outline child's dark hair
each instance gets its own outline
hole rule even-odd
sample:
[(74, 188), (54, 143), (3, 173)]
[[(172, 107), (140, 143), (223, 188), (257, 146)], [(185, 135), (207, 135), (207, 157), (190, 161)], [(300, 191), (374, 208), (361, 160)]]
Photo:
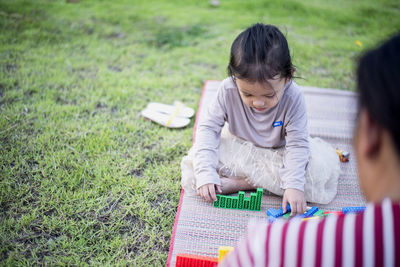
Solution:
[(231, 47), (230, 61), (228, 67), (228, 75), (233, 76), (239, 79), (243, 79), (252, 82), (265, 82), (279, 74), (281, 78), (292, 78), (295, 69), (292, 63), (288, 44), (286, 38), (278, 28), (272, 25), (268, 25), (257, 23), (240, 33), (233, 43)]
[(357, 70), (357, 87), (359, 94), (359, 104), (360, 108), (365, 108), (373, 120), (384, 128), (389, 132), (396, 147), (398, 153), (400, 156), (400, 64), (400, 34), (396, 35), (379, 47), (366, 53), (360, 58)]

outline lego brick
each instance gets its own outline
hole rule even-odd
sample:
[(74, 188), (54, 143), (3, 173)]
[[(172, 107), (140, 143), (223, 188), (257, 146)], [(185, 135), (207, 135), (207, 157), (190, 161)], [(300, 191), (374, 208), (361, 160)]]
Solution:
[(220, 207), (225, 208), (226, 206), (225, 207), (226, 203), (226, 196), (221, 195), (220, 198)]
[(255, 193), (251, 193), (250, 196), (250, 210), (255, 210), (255, 209), (257, 206), (256, 199), (257, 201), (257, 194)]
[(317, 216), (313, 216), (311, 217), (307, 217), (302, 219), (302, 221), (312, 220), (317, 219), (317, 220), (323, 217)]
[(214, 201), (213, 206), (215, 207), (219, 207), (220, 203), (220, 200), (221, 196), (220, 195), (216, 195), (217, 199), (217, 201)]
[(233, 209), (237, 209), (238, 207), (238, 198), (233, 198), (232, 203), (232, 207)]
[(357, 207), (343, 207), (342, 210), (343, 214), (352, 213), (357, 213), (362, 212), (364, 211), (366, 207), (364, 206), (361, 206)]
[(263, 193), (263, 189), (261, 188), (257, 188), (256, 195), (257, 193), (257, 203), (256, 210), (260, 211), (261, 210), (261, 206)]
[[(310, 218), (317, 217), (317, 218), (327, 216), (325, 215), (323, 210), (318, 209)], [(291, 218), (290, 217), (290, 212), (288, 212), (284, 214), (283, 213), (282, 218), (287, 219)], [(308, 209), (311, 210), (311, 209), (312, 208)]]
[(229, 246), (223, 246), (219, 247), (219, 253), (218, 262), (222, 262), (220, 261), (230, 252), (234, 250), (234, 248)]
[[(280, 217), (284, 215), (283, 210), (282, 208), (278, 209), (275, 209), (271, 208), (267, 210), (267, 214), (268, 216), (272, 216), (276, 218)], [(287, 205), (287, 213), (291, 212), (290, 205)]]
[(177, 255), (176, 262), (176, 267), (195, 267), (199, 266), (204, 267), (213, 267), (218, 265), (218, 258), (207, 257), (203, 256), (194, 255), (178, 253)]
[(231, 209), (235, 209), (234, 206), (235, 200), (237, 200), (237, 197), (231, 197)]
[(226, 196), (225, 198), (226, 200), (225, 204), (225, 208), (228, 208), (228, 204), (230, 207), (231, 201), (231, 200), (230, 196)]
[(279, 217), (283, 215), (283, 212), (279, 209), (269, 208), (267, 211), (267, 215), (270, 216), (275, 217), (275, 218)]
[(228, 196), (226, 198), (226, 204), (225, 208), (232, 208), (232, 198)]
[(245, 192), (241, 191), (239, 191), (238, 196), (238, 209), (243, 209), (244, 207), (244, 202)]
[(343, 212), (341, 211), (324, 211), (324, 215), (343, 215)]
[(318, 211), (313, 214), (313, 216), (324, 216), (324, 211), (320, 209)]
[(250, 197), (245, 197), (245, 192), (241, 191), (238, 192), (238, 196), (226, 196), (217, 194), (217, 200), (213, 204), (214, 207), (234, 209), (241, 209), (258, 210), (258, 212), (261, 208), (261, 205), (263, 190), (262, 188), (258, 188), (256, 193), (250, 193)]
[(250, 207), (250, 202), (249, 198), (245, 198), (244, 203), (244, 209), (249, 209), (250, 208), (249, 205)]
[(314, 214), (318, 211), (318, 207), (312, 207), (303, 214), (302, 215), (298, 215), (303, 218), (306, 218), (314, 216), (312, 215)]

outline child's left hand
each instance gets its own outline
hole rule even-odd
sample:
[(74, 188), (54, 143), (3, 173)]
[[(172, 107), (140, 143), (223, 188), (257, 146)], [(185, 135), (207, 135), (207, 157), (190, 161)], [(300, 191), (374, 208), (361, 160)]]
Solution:
[(283, 197), (282, 206), (284, 214), (286, 211), (287, 204), (290, 204), (291, 210), (291, 216), (299, 215), (304, 213), (306, 210), (306, 203), (304, 195), (304, 192), (301, 191), (297, 189), (289, 188), (285, 190)]

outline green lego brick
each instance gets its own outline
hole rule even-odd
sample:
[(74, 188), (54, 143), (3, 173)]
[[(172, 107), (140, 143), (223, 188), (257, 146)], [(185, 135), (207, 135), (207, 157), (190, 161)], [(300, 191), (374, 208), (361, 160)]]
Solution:
[(244, 201), (244, 209), (249, 209), (250, 205), (250, 199), (249, 198), (245, 198)]
[[(324, 216), (324, 211), (322, 210), (318, 210), (317, 212), (312, 215), (314, 216)], [(289, 212), (285, 214), (281, 217), (285, 219), (286, 219), (290, 218), (290, 214), (292, 213)]]
[(239, 191), (238, 196), (238, 209), (244, 209), (244, 199), (245, 193), (243, 191)]
[(214, 201), (213, 206), (215, 207), (219, 207), (220, 203), (220, 195), (216, 195), (217, 199), (217, 201)]
[(256, 201), (257, 199), (257, 194), (255, 193), (251, 193), (250, 196), (250, 210), (254, 210), (253, 211), (256, 209), (257, 205)]
[(238, 192), (238, 196), (228, 196), (216, 194), (218, 200), (213, 203), (214, 208), (215, 207), (233, 209), (246, 209), (251, 210), (258, 211), (261, 209), (261, 205), (263, 190), (262, 188), (258, 188), (256, 193), (250, 193), (250, 197), (245, 197), (245, 192), (241, 191)]
[(226, 206), (226, 197), (221, 195), (220, 198), (220, 206), (221, 208), (225, 208)]
[(238, 207), (238, 199), (236, 196), (234, 199), (233, 197), (232, 207), (233, 209), (237, 209)]
[(318, 211), (313, 214), (313, 216), (323, 216), (324, 215), (324, 211), (319, 209)]
[(226, 208), (232, 208), (232, 198), (229, 196), (227, 196), (226, 199)]
[(256, 210), (259, 211), (261, 210), (261, 206), (263, 193), (263, 189), (261, 188), (257, 188), (257, 193), (256, 191), (257, 197), (257, 205)]

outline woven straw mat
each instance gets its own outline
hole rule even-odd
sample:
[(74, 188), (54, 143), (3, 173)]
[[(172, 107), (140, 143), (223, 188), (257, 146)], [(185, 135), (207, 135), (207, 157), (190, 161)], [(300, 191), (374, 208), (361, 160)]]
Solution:
[[(261, 211), (238, 210), (219, 208), (214, 208), (211, 203), (207, 203), (197, 196), (185, 196), (183, 190), (179, 205), (171, 240), (170, 252), (168, 257), (167, 266), (175, 266), (176, 257), (177, 253), (182, 253), (200, 255), (212, 257), (218, 257), (218, 247), (223, 246), (234, 246), (240, 237), (244, 234), (249, 220), (255, 218), (267, 220), (266, 209), (271, 208), (280, 208), (282, 198), (269, 193), (264, 190), (264, 195), (262, 200)], [(357, 173), (352, 144), (352, 137), (357, 108), (356, 93), (333, 89), (325, 89), (309, 87), (301, 87), (304, 93), (307, 107), (309, 133), (313, 137), (319, 137), (339, 148), (350, 152), (350, 161), (346, 163), (341, 163), (341, 176), (339, 177), (338, 192), (334, 200), (326, 205), (319, 205), (309, 202), (307, 206), (317, 206), (324, 210), (339, 210), (344, 206), (359, 206), (365, 204), (365, 200), (361, 194), (357, 179)], [(220, 81), (207, 81), (204, 87), (198, 111), (196, 122), (205, 112), (207, 106), (216, 95)], [(249, 191), (245, 195), (249, 197)]]

